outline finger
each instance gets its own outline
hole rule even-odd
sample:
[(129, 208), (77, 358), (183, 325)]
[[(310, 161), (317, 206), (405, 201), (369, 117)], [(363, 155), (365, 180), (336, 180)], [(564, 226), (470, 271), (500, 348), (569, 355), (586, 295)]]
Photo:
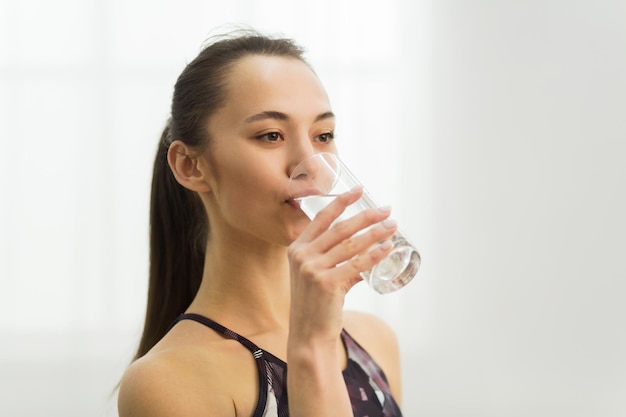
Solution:
[(363, 191), (362, 187), (359, 187), (339, 195), (327, 206), (318, 213), (306, 229), (302, 233), (297, 240), (304, 242), (308, 242), (313, 240), (330, 228), (331, 224), (343, 213), (348, 206), (356, 202), (362, 195)]
[(370, 270), (390, 253), (393, 247), (391, 240), (386, 240), (369, 251), (361, 254), (360, 254), (331, 270), (329, 279), (338, 280), (343, 280), (346, 292), (348, 290), (357, 283), (362, 280), (361, 273)]
[(327, 231), (319, 236), (319, 237), (312, 245), (314, 249), (320, 252), (327, 252), (344, 241), (351, 238), (356, 234), (360, 232), (364, 232), (367, 228), (388, 218), (391, 211), (390, 207), (381, 207), (381, 208), (365, 210), (352, 217), (342, 221), (338, 222)]
[(397, 222), (392, 219), (387, 219), (375, 225), (365, 232), (360, 234), (351, 236), (343, 240), (328, 250), (324, 255), (322, 261), (326, 267), (331, 267), (352, 259), (356, 256), (360, 256), (368, 251), (374, 246), (390, 238), (397, 231)]

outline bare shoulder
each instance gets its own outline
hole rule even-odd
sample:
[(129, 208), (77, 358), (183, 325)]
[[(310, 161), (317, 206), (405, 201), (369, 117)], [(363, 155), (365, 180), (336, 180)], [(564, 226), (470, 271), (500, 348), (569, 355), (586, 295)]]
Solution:
[[(218, 337), (205, 337), (207, 332), (190, 323), (181, 323), (146, 355), (132, 363), (123, 375), (118, 396), (118, 409), (120, 417), (161, 417), (184, 416), (189, 417), (250, 415), (255, 406), (257, 385), (255, 380), (256, 372), (255, 363), (251, 354), (236, 342)], [(251, 381), (243, 385), (242, 381)]]
[(216, 378), (203, 378), (199, 372), (183, 360), (179, 359), (175, 352), (158, 352), (148, 354), (131, 364), (124, 374), (120, 386), (118, 398), (118, 409), (120, 417), (135, 416), (139, 417), (146, 416), (162, 417), (169, 416), (198, 416), (215, 415), (234, 416), (232, 399), (228, 398), (227, 393), (216, 386), (214, 391), (205, 391), (213, 394), (205, 397), (196, 394), (194, 387), (200, 386), (210, 389), (211, 379), (215, 382)]
[(388, 379), (391, 391), (398, 402), (401, 400), (401, 387), (400, 356), (398, 340), (394, 330), (390, 325), (380, 318), (372, 314), (355, 311), (344, 311), (344, 327), (349, 334), (367, 351), (378, 364), (384, 372)]
[(379, 354), (384, 356), (391, 355), (397, 355), (398, 351), (398, 341), (395, 332), (390, 325), (380, 318), (372, 314), (356, 311), (346, 311), (344, 314), (344, 327), (357, 342), (367, 349), (372, 356)]

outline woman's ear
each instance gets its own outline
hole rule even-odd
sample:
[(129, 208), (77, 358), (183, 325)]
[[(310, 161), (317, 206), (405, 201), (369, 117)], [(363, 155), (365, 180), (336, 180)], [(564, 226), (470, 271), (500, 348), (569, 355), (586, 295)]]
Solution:
[(199, 156), (180, 140), (176, 140), (169, 146), (167, 157), (168, 163), (176, 180), (184, 187), (193, 191), (200, 192), (211, 192), (206, 164), (201, 164), (199, 160)]

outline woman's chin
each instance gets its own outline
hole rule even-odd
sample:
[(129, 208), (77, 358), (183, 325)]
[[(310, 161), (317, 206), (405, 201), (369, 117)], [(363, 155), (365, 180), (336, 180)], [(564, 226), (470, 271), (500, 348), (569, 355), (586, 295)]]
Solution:
[(303, 232), (311, 221), (307, 217), (303, 215), (303, 218), (304, 219), (292, 222), (287, 232), (289, 239), (289, 244), (296, 240)]

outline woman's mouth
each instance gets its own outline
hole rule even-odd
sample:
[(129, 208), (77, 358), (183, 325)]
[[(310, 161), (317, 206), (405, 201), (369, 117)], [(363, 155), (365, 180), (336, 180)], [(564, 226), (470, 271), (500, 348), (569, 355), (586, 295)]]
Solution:
[(300, 209), (300, 205), (299, 205), (298, 201), (294, 200), (293, 198), (289, 198), (289, 199), (285, 201), (288, 204), (294, 208), (299, 209)]

